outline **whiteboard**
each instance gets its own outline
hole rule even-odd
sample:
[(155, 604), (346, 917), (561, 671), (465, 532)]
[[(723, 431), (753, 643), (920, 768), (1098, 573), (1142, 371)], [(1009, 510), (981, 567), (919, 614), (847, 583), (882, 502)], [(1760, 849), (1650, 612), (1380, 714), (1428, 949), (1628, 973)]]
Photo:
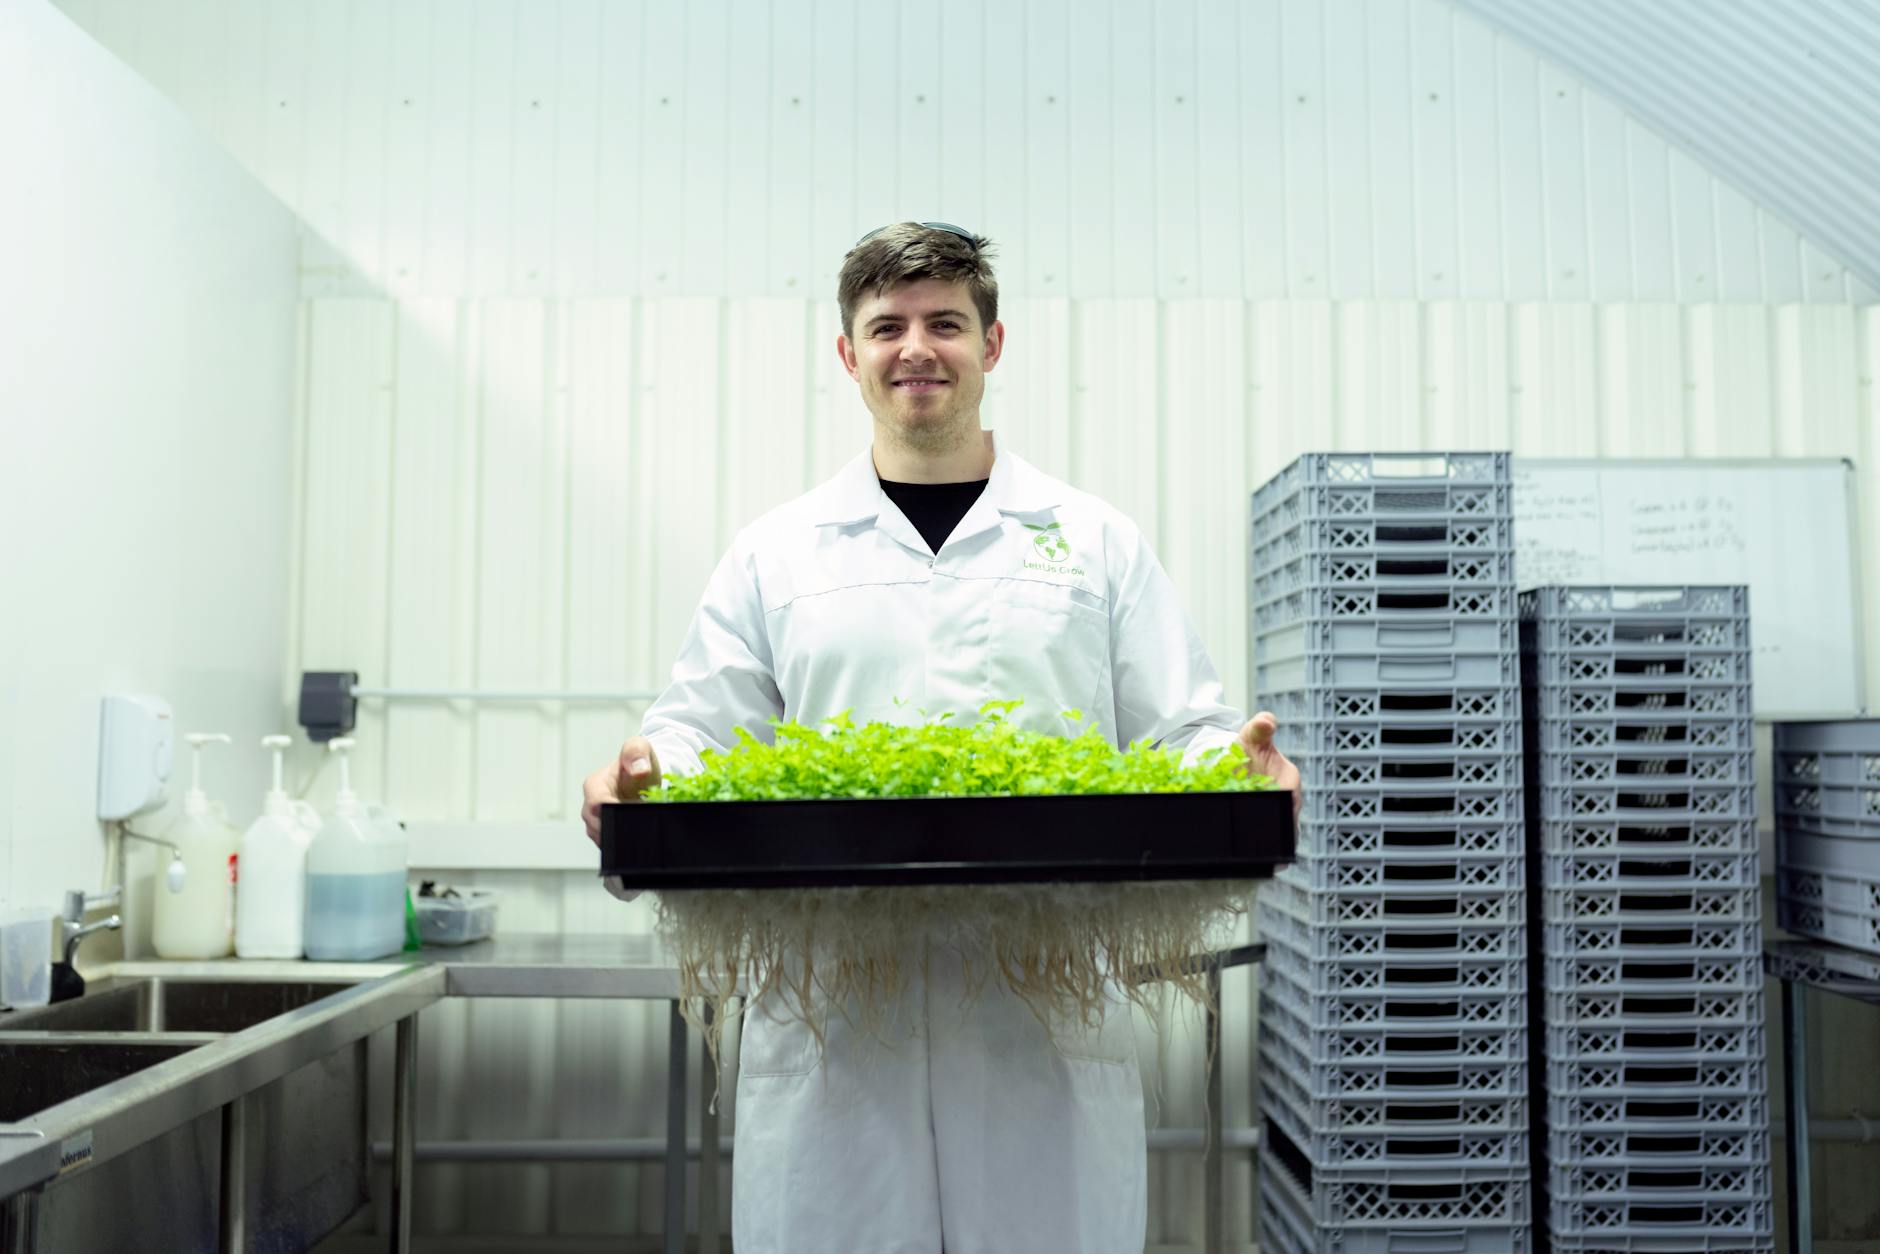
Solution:
[(1515, 582), (1523, 590), (1540, 584), (1747, 584), (1749, 588), (1755, 718), (1843, 717), (1864, 712), (1853, 465), (1840, 459), (1609, 461), (1514, 458)]

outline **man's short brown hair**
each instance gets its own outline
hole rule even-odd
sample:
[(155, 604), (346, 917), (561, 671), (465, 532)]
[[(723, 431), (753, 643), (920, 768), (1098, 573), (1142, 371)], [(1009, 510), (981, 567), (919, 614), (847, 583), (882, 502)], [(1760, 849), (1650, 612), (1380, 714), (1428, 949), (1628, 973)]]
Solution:
[(965, 283), (986, 334), (997, 319), (998, 289), (991, 263), (992, 241), (976, 234), (968, 238), (952, 231), (909, 221), (886, 226), (863, 238), (845, 257), (838, 281), (838, 300), (844, 334), (852, 335), (854, 314), (864, 298), (901, 285), (926, 279)]

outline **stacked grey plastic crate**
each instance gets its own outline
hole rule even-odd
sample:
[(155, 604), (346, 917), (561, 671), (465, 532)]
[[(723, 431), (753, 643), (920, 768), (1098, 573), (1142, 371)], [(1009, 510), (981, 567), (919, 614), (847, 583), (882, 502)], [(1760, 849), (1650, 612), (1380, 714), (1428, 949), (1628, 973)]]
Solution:
[(1299, 860), (1260, 892), (1256, 921), (1268, 948), (1259, 1018), (1262, 1143), (1260, 1219), (1263, 1251), (1362, 1253), (1413, 1248), (1468, 1254), (1528, 1249), (1530, 1211), (1522, 761), (1509, 457), (1499, 452), (1413, 456), (1306, 454), (1252, 497), (1252, 665), (1257, 699), (1282, 719), (1282, 742), (1309, 779), (1299, 830)]
[(1521, 595), (1537, 969), (1536, 1188), (1541, 1244), (1560, 1250), (1772, 1250), (1774, 1235), (1757, 846), (1753, 788), (1747, 591), (1739, 587), (1644, 589), (1547, 586)]
[(1775, 804), (1778, 850), (1778, 920), (1783, 929), (1880, 955), (1880, 719), (1775, 725)]

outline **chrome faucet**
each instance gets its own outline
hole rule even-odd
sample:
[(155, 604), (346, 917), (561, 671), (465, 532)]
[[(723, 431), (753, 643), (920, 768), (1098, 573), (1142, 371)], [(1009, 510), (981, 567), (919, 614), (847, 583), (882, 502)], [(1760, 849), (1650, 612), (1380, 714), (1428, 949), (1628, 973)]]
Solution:
[(73, 963), (78, 945), (87, 936), (102, 930), (118, 930), (122, 925), (122, 916), (116, 913), (88, 924), (83, 922), (85, 915), (93, 909), (120, 905), (121, 889), (114, 889), (107, 893), (88, 897), (82, 890), (67, 891), (62, 917), (63, 961), (69, 968)]

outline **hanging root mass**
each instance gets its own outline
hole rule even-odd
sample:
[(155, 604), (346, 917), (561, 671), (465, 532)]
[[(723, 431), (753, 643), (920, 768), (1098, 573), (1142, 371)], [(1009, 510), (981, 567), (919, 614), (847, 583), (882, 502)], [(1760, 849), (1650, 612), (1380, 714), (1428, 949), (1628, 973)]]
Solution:
[(965, 961), (969, 997), (978, 995), (997, 978), (1044, 1022), (1074, 1020), (1096, 1027), (1117, 992), (1137, 1004), (1160, 1029), (1163, 990), (1171, 987), (1205, 1009), (1214, 1010), (1200, 956), (1220, 948), (1254, 891), (1252, 882), (1158, 882), (934, 886), (785, 890), (706, 890), (662, 893), (659, 930), (679, 964), (684, 1016), (703, 1034), (716, 1061), (727, 1004), (734, 997), (765, 1001), (774, 1017), (803, 1020), (822, 1043), (829, 1014), (841, 1015), (864, 1033), (878, 1036), (886, 1014), (919, 971), (923, 943), (953, 946)]

